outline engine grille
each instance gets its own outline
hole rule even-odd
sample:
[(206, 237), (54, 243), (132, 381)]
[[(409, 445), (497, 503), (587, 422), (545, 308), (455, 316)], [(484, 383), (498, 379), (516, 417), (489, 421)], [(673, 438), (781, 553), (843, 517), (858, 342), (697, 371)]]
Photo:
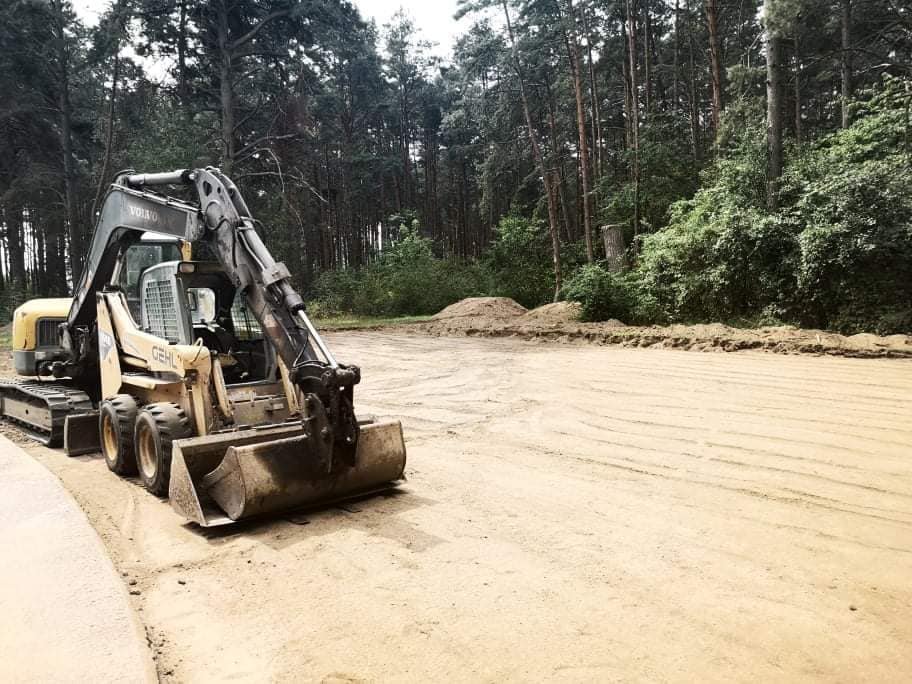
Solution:
[(38, 320), (37, 327), (37, 347), (52, 347), (59, 346), (61, 342), (59, 328), (60, 324), (64, 322), (64, 319), (54, 318), (43, 318)]
[(143, 305), (147, 329), (152, 334), (165, 339), (172, 343), (178, 343), (180, 335), (178, 326), (176, 305), (175, 304), (172, 283), (165, 281), (148, 281), (144, 284)]

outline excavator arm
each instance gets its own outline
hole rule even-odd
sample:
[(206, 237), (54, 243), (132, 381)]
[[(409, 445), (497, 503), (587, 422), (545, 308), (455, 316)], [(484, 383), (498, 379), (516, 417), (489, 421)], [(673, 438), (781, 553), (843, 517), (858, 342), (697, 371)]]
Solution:
[[(94, 328), (97, 293), (110, 286), (120, 253), (147, 232), (170, 235), (192, 243), (205, 243), (246, 300), (248, 306), (304, 397), (310, 419), (320, 430), (313, 443), (320, 450), (319, 460), (329, 462), (337, 457), (351, 465), (355, 458), (359, 430), (352, 406), (354, 385), (361, 381), (359, 368), (338, 363), (308, 318), (303, 299), (291, 284), (290, 273), (284, 264), (275, 261), (255, 229), (255, 221), (235, 184), (217, 169), (210, 168), (153, 174), (120, 174), (106, 196), (66, 324), (62, 328), (62, 343), (70, 358), (57, 364), (54, 374), (74, 377), (90, 391), (98, 376), (97, 334)], [(194, 188), (199, 199), (197, 206), (147, 189), (166, 186), (186, 186)]]

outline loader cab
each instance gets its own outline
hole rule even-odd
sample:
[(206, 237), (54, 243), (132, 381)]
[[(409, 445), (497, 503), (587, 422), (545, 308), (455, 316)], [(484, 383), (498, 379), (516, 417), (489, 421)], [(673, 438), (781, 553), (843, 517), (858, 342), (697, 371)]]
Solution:
[(133, 317), (140, 328), (173, 344), (201, 344), (221, 357), (226, 383), (230, 385), (261, 382), (275, 382), (277, 363), (272, 345), (267, 343), (258, 321), (247, 308), (246, 300), (216, 262), (171, 261), (148, 267), (143, 271), (136, 289), (139, 302), (139, 313)]
[(125, 294), (130, 312), (136, 322), (141, 321), (140, 288), (140, 281), (145, 271), (150, 268), (166, 262), (182, 259), (180, 240), (170, 236), (153, 233), (144, 233), (138, 240), (125, 248), (120, 258), (116, 284)]

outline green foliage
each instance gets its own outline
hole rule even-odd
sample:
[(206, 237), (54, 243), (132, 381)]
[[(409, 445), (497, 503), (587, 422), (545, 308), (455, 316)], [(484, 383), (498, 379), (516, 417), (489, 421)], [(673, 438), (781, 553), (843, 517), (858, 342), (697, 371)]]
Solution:
[(780, 293), (791, 290), (794, 283), (794, 234), (790, 225), (750, 207), (741, 207), (723, 188), (713, 187), (699, 192), (694, 199), (676, 205), (669, 228), (646, 239), (638, 268), (644, 295), (652, 296), (667, 319), (679, 321), (716, 320), (749, 315), (777, 303)]
[(822, 140), (787, 169), (782, 192), (794, 200), (786, 214), (806, 229), (800, 234), (797, 285), (792, 309), (800, 322), (849, 331), (868, 329), (886, 333), (912, 330), (912, 194), (909, 190), (912, 161), (911, 118), (912, 96), (906, 83), (887, 80), (884, 89), (861, 107), (855, 125)]
[(703, 176), (704, 187), (692, 198), (672, 205), (668, 227), (646, 238), (634, 271), (616, 276), (595, 265), (583, 268), (566, 284), (565, 295), (583, 304), (583, 316), (591, 321), (614, 317), (629, 321), (665, 321), (746, 320), (756, 323), (790, 322), (852, 332), (871, 330), (885, 334), (912, 329), (912, 194), (908, 189), (912, 166), (912, 145), (910, 141), (912, 96), (906, 83), (888, 80), (882, 89), (857, 108), (855, 124), (792, 153), (782, 181), (781, 210), (771, 215), (764, 207), (765, 158), (762, 113), (756, 101), (745, 99), (732, 104), (718, 139), (718, 160)]
[(732, 103), (724, 118), (717, 142), (718, 161), (703, 173), (703, 187), (691, 199), (679, 201), (670, 208), (668, 227), (644, 240), (636, 271), (637, 297), (652, 303), (654, 314), (658, 319), (675, 321), (724, 320), (752, 315), (778, 303), (780, 293), (794, 288), (795, 228), (788, 222), (764, 213), (765, 171), (763, 109), (756, 100), (744, 98)]
[(381, 255), (377, 262), (360, 269), (343, 269), (321, 273), (314, 286), (314, 308), (318, 315), (353, 314), (372, 316), (422, 315), (435, 313), (449, 304), (466, 297), (481, 294), (484, 290), (484, 277), (479, 267), (434, 257), (432, 240), (420, 236), (417, 226), (401, 227), (398, 241)]
[[(692, 195), (698, 187), (698, 173), (694, 161), (689, 132), (684, 121), (670, 116), (655, 116), (640, 129), (641, 196), (640, 201), (641, 220), (645, 231), (665, 225), (669, 207), (675, 202)], [(607, 175), (602, 179), (599, 196), (605, 198), (598, 210), (601, 222), (617, 224), (631, 221), (634, 214), (634, 185), (631, 180)], [(627, 162), (632, 164), (632, 152), (626, 152)]]
[(188, 117), (186, 111), (172, 101), (154, 102), (160, 96), (154, 87), (147, 85), (135, 94), (125, 111), (126, 126), (140, 133), (128, 137), (126, 148), (122, 153), (122, 159), (118, 160), (122, 168), (158, 169), (190, 168), (212, 164), (218, 156), (214, 146), (206, 147), (212, 131), (217, 128), (217, 121), (207, 112)]
[(492, 284), (491, 295), (510, 297), (529, 309), (550, 300), (554, 289), (554, 278), (549, 235), (546, 227), (542, 222), (511, 215), (502, 219), (497, 227), (494, 241), (483, 259), (484, 268), (489, 273)]
[(730, 103), (723, 116), (716, 142), (716, 162), (703, 172), (702, 187), (721, 191), (729, 201), (739, 206), (763, 209), (766, 205), (766, 137), (765, 104), (760, 98), (742, 97)]
[(587, 264), (577, 271), (566, 283), (563, 290), (563, 297), (581, 304), (581, 319), (585, 321), (598, 321), (613, 318), (628, 320), (631, 304), (628, 291), (620, 285), (618, 278), (599, 265), (591, 265)]
[(611, 273), (602, 264), (586, 264), (576, 271), (565, 285), (562, 293), (565, 298), (580, 303), (582, 321), (599, 321), (614, 319), (633, 325), (664, 322), (665, 318), (657, 302), (645, 292), (637, 272)]

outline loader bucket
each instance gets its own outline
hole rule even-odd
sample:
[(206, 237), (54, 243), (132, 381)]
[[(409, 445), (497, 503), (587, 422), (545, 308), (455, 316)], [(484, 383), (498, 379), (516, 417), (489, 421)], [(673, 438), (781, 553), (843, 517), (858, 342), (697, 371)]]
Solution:
[(203, 527), (227, 524), (259, 514), (316, 506), (389, 488), (403, 478), (406, 457), (401, 425), (398, 421), (361, 425), (354, 466), (329, 474), (310, 458), (307, 440), (299, 424), (214, 434), (175, 441), (173, 445), (169, 494), (172, 507), (180, 514)]

